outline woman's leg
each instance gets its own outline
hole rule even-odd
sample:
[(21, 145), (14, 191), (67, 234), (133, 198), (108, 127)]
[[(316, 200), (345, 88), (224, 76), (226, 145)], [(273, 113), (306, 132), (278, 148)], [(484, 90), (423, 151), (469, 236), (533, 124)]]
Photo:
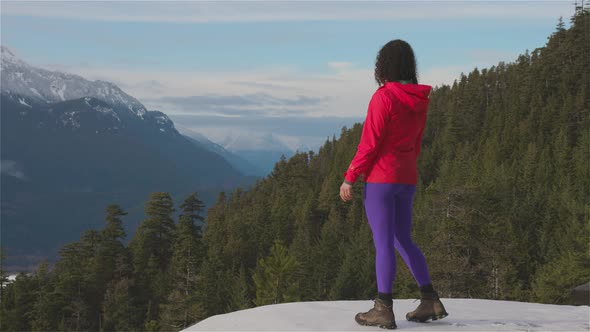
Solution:
[(375, 249), (376, 249), (376, 258), (375, 262), (376, 268), (377, 285), (379, 293), (388, 294), (392, 294), (392, 284), (395, 277), (396, 269), (396, 262), (394, 242), (394, 227), (393, 229), (395, 214), (394, 185), (386, 183), (366, 183), (364, 193), (364, 205), (368, 220), (372, 231)]
[(431, 282), (427, 265), (425, 258), (422, 252), (411, 239), (412, 211), (412, 207), (415, 190), (415, 186), (399, 184), (404, 187), (400, 189), (395, 197), (395, 221), (394, 228), (395, 242), (395, 247), (402, 257), (420, 287), (429, 285)]

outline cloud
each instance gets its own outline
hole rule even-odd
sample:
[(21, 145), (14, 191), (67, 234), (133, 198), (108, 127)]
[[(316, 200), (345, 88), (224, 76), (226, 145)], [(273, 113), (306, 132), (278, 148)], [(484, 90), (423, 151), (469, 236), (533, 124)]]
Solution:
[(328, 67), (329, 67), (336, 70), (346, 70), (352, 68), (352, 65), (354, 65), (350, 62), (346, 62), (342, 61), (338, 62), (339, 61), (336, 61), (332, 62), (328, 62)]
[(181, 97), (164, 97), (152, 99), (144, 99), (143, 102), (153, 106), (157, 106), (158, 109), (172, 111), (177, 113), (204, 114), (215, 114), (221, 116), (250, 116), (254, 114), (270, 116), (281, 116), (296, 115), (306, 111), (309, 112), (318, 108), (324, 100), (328, 100), (330, 98), (323, 98), (298, 95), (291, 98), (286, 98), (276, 97), (266, 93), (253, 93), (255, 94), (237, 95), (204, 95)]
[(566, 17), (573, 14), (571, 6), (565, 1), (538, 1), (533, 4), (528, 1), (496, 1), (492, 2), (476, 1), (373, 1), (369, 2), (349, 1), (274, 1), (222, 1), (218, 2), (196, 1), (111, 1), (105, 2), (83, 1), (3, 1), (2, 6), (3, 15), (50, 17), (83, 20), (141, 22), (199, 23), (216, 22), (275, 22), (279, 21), (376, 20), (452, 19), (461, 18), (477, 19), (482, 18), (553, 18), (560, 15)]
[(461, 73), (467, 73), (473, 70), (475, 68), (469, 65), (465, 65), (463, 66), (446, 66), (436, 67), (428, 69), (421, 73), (420, 72), (419, 80), (421, 83), (428, 84), (434, 86), (440, 86), (444, 84), (451, 85), (455, 79), (459, 79)]
[(316, 149), (333, 135), (339, 136), (343, 126), (350, 128), (356, 123), (364, 121), (363, 117), (318, 117), (306, 116), (272, 117), (254, 114), (250, 116), (237, 118), (206, 115), (183, 114), (171, 115), (173, 121), (182, 125), (178, 125), (180, 132), (186, 132), (190, 137), (190, 132), (202, 134), (212, 141), (225, 146), (231, 140), (234, 147), (242, 145), (236, 145), (236, 140), (242, 140), (245, 145), (256, 145), (255, 141), (260, 141), (260, 147), (268, 146), (268, 142), (264, 143), (264, 138), (270, 135), (292, 150), (299, 148), (301, 150)]
[(267, 133), (268, 132), (277, 133), (281, 135), (292, 136), (326, 137), (335, 134), (339, 135), (342, 127), (345, 126), (350, 128), (353, 124), (364, 120), (363, 116), (351, 117), (323, 117), (309, 116), (271, 117), (256, 114), (246, 117), (234, 118), (236, 117), (223, 117), (212, 115), (190, 114), (174, 114), (169, 117), (180, 126), (195, 131), (210, 134), (217, 131), (222, 135), (227, 132), (234, 131), (244, 131), (244, 130)]
[(352, 67), (322, 74), (306, 72), (295, 66), (264, 66), (241, 71), (215, 72), (158, 70), (153, 68), (137, 69), (114, 66), (110, 67), (94, 66), (67, 66), (47, 67), (76, 74), (91, 80), (104, 80), (113, 82), (120, 86), (129, 94), (137, 98), (149, 109), (157, 109), (167, 114), (179, 114), (198, 111), (202, 113), (226, 115), (237, 114), (237, 110), (250, 110), (261, 114), (266, 113), (271, 116), (289, 114), (316, 116), (355, 116), (366, 111), (367, 102), (376, 87), (372, 77), (372, 70)]
[(9, 175), (10, 176), (15, 177), (22, 180), (26, 180), (27, 179), (24, 173), (21, 168), (17, 163), (16, 161), (10, 160), (1, 160), (0, 163), (0, 173)]
[[(139, 99), (149, 109), (157, 109), (168, 114), (180, 114), (191, 113), (203, 115), (234, 116), (255, 114), (273, 116), (325, 116), (348, 117), (364, 116), (369, 98), (376, 88), (373, 76), (373, 68), (360, 68), (348, 61), (339, 60), (326, 62), (326, 72), (309, 72), (290, 64), (283, 65), (263, 66), (237, 71), (224, 71), (206, 72), (195, 70), (178, 71), (158, 69), (151, 67), (141, 69), (121, 66), (55, 65), (41, 66), (77, 74), (91, 80), (99, 79), (114, 82), (131, 95)], [(496, 64), (500, 61), (510, 61), (516, 58), (510, 51), (489, 49), (467, 49), (464, 56), (469, 60), (459, 65), (445, 65), (423, 68), (419, 73), (419, 81), (424, 84), (434, 85), (451, 84), (463, 73), (468, 73), (476, 67), (480, 69)]]
[(123, 80), (119, 79), (111, 80), (111, 81), (124, 90), (141, 90), (153, 95), (158, 95), (165, 94), (167, 90), (166, 86), (165, 86), (159, 81), (154, 79), (141, 82), (134, 83), (132, 84), (128, 83)]

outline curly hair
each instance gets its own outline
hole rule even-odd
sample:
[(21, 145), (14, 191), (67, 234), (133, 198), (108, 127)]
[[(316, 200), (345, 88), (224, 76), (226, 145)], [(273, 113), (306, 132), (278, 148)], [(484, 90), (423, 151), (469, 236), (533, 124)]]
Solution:
[(396, 39), (389, 42), (382, 47), (378, 53), (376, 59), (374, 76), (377, 83), (381, 86), (387, 82), (403, 80), (408, 80), (415, 84), (418, 83), (417, 79), (416, 62), (413, 50), (408, 43), (400, 39)]

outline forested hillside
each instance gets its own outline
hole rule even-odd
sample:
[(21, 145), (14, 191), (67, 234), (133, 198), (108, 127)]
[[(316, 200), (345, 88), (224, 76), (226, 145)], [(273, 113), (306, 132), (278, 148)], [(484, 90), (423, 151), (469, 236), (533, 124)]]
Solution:
[[(344, 204), (337, 192), (360, 139), (362, 123), (350, 128), (343, 128), (340, 137), (327, 140), (318, 153), (301, 153), (277, 163), (272, 173), (246, 192), (240, 189), (228, 194), (220, 193), (216, 203), (208, 210), (203, 235), (198, 227), (202, 208), (196, 195), (191, 196), (180, 206), (182, 216), (178, 222), (172, 219), (173, 202), (167, 193), (155, 193), (146, 205), (147, 219), (143, 221), (128, 248), (123, 245), (124, 234), (120, 226), (125, 213), (114, 205), (108, 208), (107, 226), (101, 231), (88, 231), (78, 242), (63, 248), (60, 262), (50, 271), (44, 265), (32, 276), (23, 275), (3, 290), (1, 308), (2, 330), (178, 330), (208, 316), (259, 305), (289, 301), (367, 299), (376, 295), (373, 242), (363, 209), (362, 182), (355, 183), (355, 198)], [(566, 30), (561, 22), (545, 46), (519, 56), (516, 61), (462, 74), (452, 86), (440, 86), (432, 92), (427, 126), (419, 166), (421, 176), (414, 207), (413, 238), (425, 253), (434, 285), (442, 297), (465, 297), (568, 304), (569, 289), (590, 280), (590, 259), (587, 240), (590, 236), (590, 91), (590, 15), (586, 12), (572, 18), (572, 26)], [(398, 256), (398, 274), (394, 284), (395, 298), (415, 298), (419, 288)]]

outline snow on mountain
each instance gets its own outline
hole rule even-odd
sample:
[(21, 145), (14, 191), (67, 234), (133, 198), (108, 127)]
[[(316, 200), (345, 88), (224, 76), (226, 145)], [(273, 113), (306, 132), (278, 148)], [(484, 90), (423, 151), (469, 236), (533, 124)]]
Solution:
[[(404, 314), (415, 309), (418, 303), (411, 299), (394, 300), (394, 310), (398, 330), (427, 331), (589, 331), (590, 306), (555, 305), (520, 302), (471, 299), (442, 299), (450, 316), (440, 320), (423, 323), (407, 322)], [(372, 307), (373, 301), (320, 301), (316, 302), (297, 302), (263, 306), (210, 317), (182, 331), (383, 331), (378, 328), (358, 325), (354, 319), (355, 313), (366, 311)]]
[(293, 151), (293, 150), (272, 133), (242, 132), (238, 132), (236, 133), (232, 133), (224, 138), (219, 144), (223, 146), (227, 150), (232, 151), (255, 150), (278, 151)]
[(224, 148), (210, 140), (204, 135), (198, 132), (194, 131), (182, 126), (177, 126), (178, 131), (182, 134), (186, 136), (188, 136), (201, 143), (207, 145), (216, 146), (217, 149), (222, 149)]
[(278, 133), (231, 127), (207, 127), (203, 128), (199, 128), (199, 134), (184, 130), (186, 135), (206, 145), (216, 145), (221, 149), (238, 157), (242, 160), (255, 167), (259, 172), (251, 168), (244, 174), (255, 175), (267, 175), (272, 171), (275, 165), (283, 155), (288, 159), (297, 151), (302, 152), (313, 150), (317, 151), (324, 139), (320, 137), (306, 136), (291, 136)]
[(207, 137), (205, 138), (222, 146), (227, 150), (235, 152), (240, 151), (278, 151), (288, 153), (293, 153), (298, 150), (301, 152), (311, 150), (315, 150), (325, 142), (325, 137), (305, 136), (296, 136), (288, 135), (278, 132), (274, 132), (242, 128), (239, 129), (231, 127), (216, 127), (212, 128), (200, 128), (201, 135)]
[(87, 80), (77, 75), (38, 68), (30, 65), (15, 55), (8, 47), (1, 45), (1, 54), (0, 67), (1, 73), (1, 91), (28, 97), (48, 103), (57, 102), (85, 97), (94, 97), (102, 100), (112, 105), (122, 105), (132, 113), (142, 118), (146, 114), (146, 109), (138, 100), (122, 91), (119, 87), (112, 83), (100, 80), (92, 81)]
[(266, 174), (262, 169), (260, 169), (245, 159), (227, 150), (220, 145), (211, 141), (204, 135), (200, 133), (181, 126), (177, 126), (178, 131), (185, 136), (197, 142), (209, 150), (222, 156), (235, 167), (245, 175), (262, 176)]

